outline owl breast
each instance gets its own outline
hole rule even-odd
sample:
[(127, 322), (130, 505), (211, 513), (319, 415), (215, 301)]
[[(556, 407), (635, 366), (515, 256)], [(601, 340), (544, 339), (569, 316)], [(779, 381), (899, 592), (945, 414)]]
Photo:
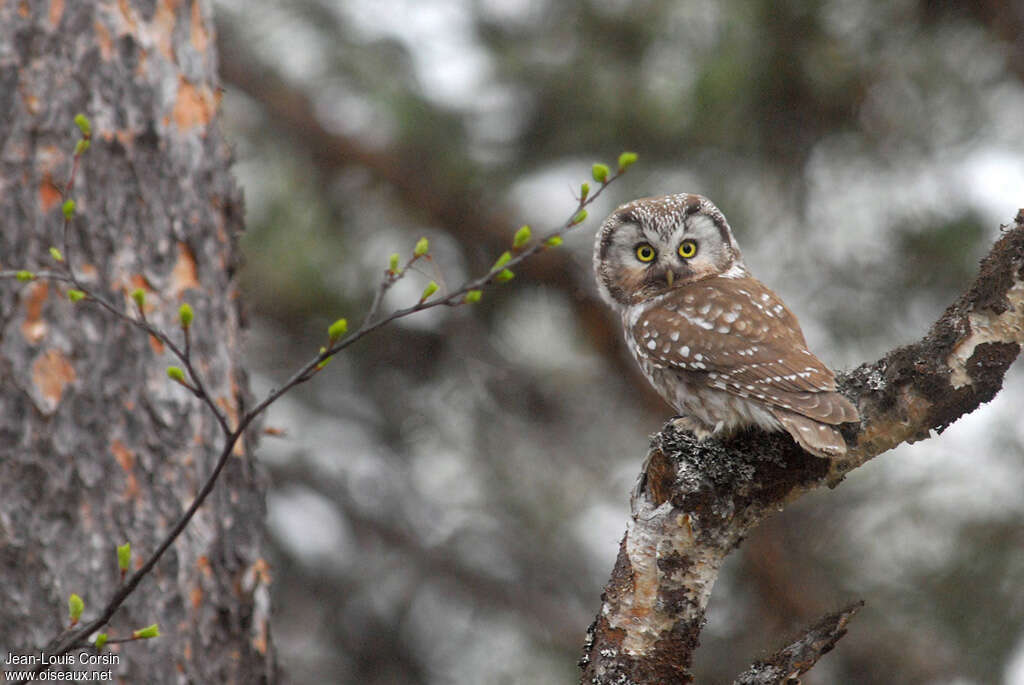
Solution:
[[(662, 398), (680, 414), (697, 420), (696, 426), (690, 425), (691, 429), (699, 427), (702, 434), (729, 433), (753, 424), (770, 431), (783, 428), (778, 419), (760, 402), (718, 389), (708, 384), (706, 371), (687, 371), (665, 364), (650, 356), (648, 346), (651, 339), (637, 340), (628, 321), (643, 315), (643, 311), (649, 307), (649, 303), (628, 307), (622, 314), (627, 345), (644, 375)], [(692, 356), (700, 357), (700, 351), (693, 351)], [(702, 363), (698, 357), (694, 362)]]

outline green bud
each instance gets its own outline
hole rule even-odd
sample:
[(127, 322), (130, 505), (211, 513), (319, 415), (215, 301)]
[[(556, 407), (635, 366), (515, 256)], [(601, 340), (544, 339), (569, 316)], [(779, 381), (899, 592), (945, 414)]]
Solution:
[(86, 139), (80, 139), (76, 144), (74, 152), (76, 156), (80, 155), (84, 153), (89, 149), (90, 145), (90, 140)]
[(168, 377), (172, 380), (179, 383), (185, 383), (185, 376), (183, 371), (180, 367), (174, 366), (169, 366), (166, 371)]
[(395, 273), (399, 273), (399, 267), (400, 257), (398, 253), (393, 253), (389, 259), (389, 268), (390, 272)]
[(70, 199), (65, 201), (62, 207), (62, 211), (65, 219), (69, 220), (72, 219), (75, 213), (76, 205), (75, 200)]
[(592, 167), (592, 176), (594, 181), (602, 184), (606, 183), (610, 172), (609, 168), (606, 164), (596, 163)]
[(580, 202), (585, 201), (589, 195), (590, 187), (588, 183), (584, 182), (581, 186), (580, 195)]
[(503, 268), (511, 259), (511, 253), (507, 251), (502, 253), (494, 264), (491, 268), (492, 272)]
[(64, 258), (61, 252), (58, 248), (51, 246), (49, 249), (49, 253), (54, 260), (58, 262), (63, 262)]
[[(333, 359), (334, 355), (326, 357), (320, 362), (316, 366), (317, 370), (320, 370), (326, 367), (330, 362)], [(327, 347), (321, 347), (319, 353), (322, 355), (327, 352)]]
[(428, 252), (429, 248), (429, 243), (426, 237), (422, 237), (417, 243), (414, 250), (414, 256), (420, 257), (424, 255)]
[(131, 292), (131, 297), (134, 301), (139, 309), (139, 310), (143, 310), (145, 303), (146, 294), (143, 288), (137, 288)]
[(94, 647), (99, 651), (104, 647), (108, 640), (108, 635), (105, 633), (99, 633), (96, 638), (94, 642)]
[(125, 571), (129, 570), (131, 558), (131, 547), (130, 542), (126, 542), (126, 543), (117, 547), (117, 554), (118, 566), (121, 571)]
[(581, 223), (587, 219), (588, 213), (586, 209), (582, 209), (572, 218), (572, 224), (575, 225)]
[(332, 344), (342, 337), (348, 331), (348, 324), (346, 319), (341, 318), (330, 325), (328, 330), (329, 338)]
[(188, 303), (183, 303), (179, 309), (179, 321), (182, 328), (189, 328), (194, 319), (194, 311)]
[(467, 292), (464, 298), (464, 302), (470, 304), (478, 303), (481, 299), (482, 295), (482, 291), (475, 289)]
[(34, 273), (30, 271), (25, 270), (17, 271), (16, 277), (18, 281), (23, 282), (33, 281), (36, 277)]
[(420, 299), (421, 302), (427, 299), (437, 291), (439, 286), (435, 281), (431, 280), (424, 289)]
[(518, 249), (524, 246), (531, 238), (531, 230), (528, 225), (524, 225), (514, 234), (513, 246)]
[(86, 293), (80, 290), (74, 289), (69, 289), (67, 292), (67, 297), (72, 303), (76, 303), (80, 301), (86, 297)]
[(637, 161), (637, 154), (633, 152), (624, 152), (619, 156), (618, 163), (619, 172), (624, 172), (633, 164)]
[(72, 593), (69, 598), (68, 604), (69, 606), (69, 614), (72, 624), (77, 624), (78, 621), (84, 609), (84, 602), (79, 595)]
[(564, 241), (562, 237), (557, 235), (549, 238), (545, 243), (546, 247), (553, 248), (562, 245)]
[(512, 280), (514, 277), (514, 273), (508, 269), (504, 269), (495, 277), (495, 281), (499, 283), (503, 283)]
[(74, 123), (77, 125), (83, 136), (87, 137), (91, 136), (91, 123), (89, 119), (86, 115), (79, 113), (74, 118)]
[(160, 634), (158, 624), (155, 623), (144, 628), (133, 631), (132, 636), (133, 639), (146, 639), (159, 637)]

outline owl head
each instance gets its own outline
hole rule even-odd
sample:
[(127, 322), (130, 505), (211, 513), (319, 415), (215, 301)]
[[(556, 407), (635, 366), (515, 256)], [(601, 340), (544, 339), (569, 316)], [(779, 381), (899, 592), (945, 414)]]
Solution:
[(740, 251), (723, 214), (706, 198), (693, 194), (677, 194), (659, 197), (642, 198), (620, 206), (604, 221), (595, 240), (594, 267), (601, 296), (613, 307), (618, 308), (640, 303), (668, 291), (714, 275), (741, 276), (747, 274)]

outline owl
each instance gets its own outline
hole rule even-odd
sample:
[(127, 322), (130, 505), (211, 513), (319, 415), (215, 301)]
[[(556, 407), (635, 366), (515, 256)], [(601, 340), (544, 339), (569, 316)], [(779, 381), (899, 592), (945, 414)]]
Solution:
[(621, 314), (627, 344), (650, 383), (678, 413), (676, 425), (702, 439), (712, 435), (726, 435), (752, 425), (771, 431), (786, 430), (805, 451), (826, 459), (846, 454), (846, 443), (835, 425), (859, 420), (857, 409), (836, 390), (835, 376), (808, 348), (796, 318), (779, 297), (749, 273), (724, 215), (708, 199), (691, 193), (639, 199), (619, 207), (604, 221), (595, 241), (594, 267), (601, 296)]

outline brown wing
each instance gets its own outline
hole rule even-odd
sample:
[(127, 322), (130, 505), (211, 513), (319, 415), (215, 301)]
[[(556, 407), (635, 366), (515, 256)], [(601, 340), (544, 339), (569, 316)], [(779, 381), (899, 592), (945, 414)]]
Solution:
[(633, 337), (653, 362), (691, 372), (691, 377), (702, 377), (708, 386), (787, 409), (825, 423), (839, 423), (857, 419), (856, 409), (837, 392), (833, 373), (808, 350), (797, 320), (777, 296), (755, 279), (714, 277), (672, 291), (650, 307), (638, 318), (632, 328)]

